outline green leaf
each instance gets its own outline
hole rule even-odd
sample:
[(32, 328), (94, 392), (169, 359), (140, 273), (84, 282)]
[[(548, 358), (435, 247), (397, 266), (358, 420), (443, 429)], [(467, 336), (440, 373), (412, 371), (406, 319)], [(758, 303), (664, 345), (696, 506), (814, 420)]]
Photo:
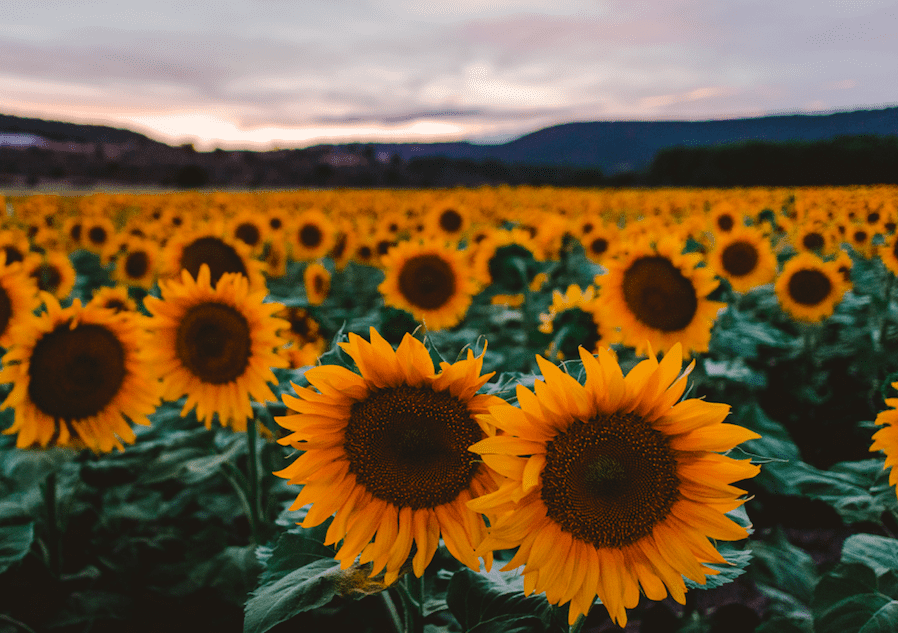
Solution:
[(742, 444), (740, 448), (770, 461), (764, 465), (755, 481), (766, 489), (782, 494), (796, 494), (797, 490), (792, 482), (791, 472), (794, 464), (800, 462), (801, 458), (799, 450), (785, 427), (768, 417), (757, 402), (753, 401), (739, 408), (736, 418), (736, 423), (760, 434), (762, 437)]
[(859, 594), (841, 601), (831, 607), (814, 620), (814, 627), (815, 633), (844, 633), (848, 631), (856, 631), (870, 633), (882, 631), (884, 633), (894, 631), (898, 623), (898, 601), (893, 601), (881, 594)]
[(895, 539), (867, 534), (857, 534), (851, 536), (844, 542), (842, 552), (842, 561), (847, 562), (855, 562), (863, 564), (874, 570), (877, 575), (882, 575), (889, 571), (898, 571), (898, 543)]
[(811, 605), (814, 613), (822, 613), (828, 610), (831, 606), (848, 599), (854, 596), (877, 592), (877, 579), (876, 574), (869, 566), (859, 563), (841, 563), (835, 569), (823, 577), (814, 589), (813, 599)]
[(337, 595), (341, 575), (338, 561), (331, 559), (319, 559), (279, 577), (277, 580), (264, 585), (256, 590), (245, 605), (244, 633), (263, 633), (300, 613), (324, 606)]
[(15, 563), (24, 558), (30, 549), (34, 536), (34, 522), (22, 523), (24, 524), (0, 526), (0, 573), (4, 572)]
[[(761, 591), (768, 594), (776, 594), (776, 598), (780, 598), (780, 593), (785, 594), (783, 602), (789, 606), (788, 612), (792, 611), (791, 606), (796, 602), (803, 605), (809, 605), (812, 597), (812, 590), (817, 582), (816, 566), (808, 553), (788, 541), (782, 531), (778, 529), (765, 541), (750, 541), (748, 545), (754, 556), (749, 572)], [(776, 591), (768, 592), (768, 588)]]
[(498, 571), (475, 573), (466, 568), (454, 574), (449, 584), (446, 600), (448, 607), (465, 632), (486, 633), (490, 631), (537, 631), (541, 633), (552, 631), (567, 631), (566, 619), (558, 615), (564, 611), (553, 608), (543, 596), (524, 596), (522, 576), (511, 573), (504, 574)]
[(831, 505), (847, 523), (866, 521), (879, 522), (882, 512), (893, 507), (895, 502), (894, 493), (887, 484), (887, 473), (882, 470), (882, 461), (875, 459), (850, 462), (840, 462), (827, 471), (822, 471), (804, 463), (797, 463), (789, 471), (792, 481), (799, 493), (812, 498), (822, 500)]

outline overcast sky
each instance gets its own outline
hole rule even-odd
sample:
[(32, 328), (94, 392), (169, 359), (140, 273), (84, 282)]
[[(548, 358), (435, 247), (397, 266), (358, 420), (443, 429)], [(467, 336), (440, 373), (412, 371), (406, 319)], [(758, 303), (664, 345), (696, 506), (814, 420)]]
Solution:
[(332, 140), (505, 140), (556, 123), (598, 120), (713, 119), (774, 113), (842, 110), (898, 105), (898, 2), (869, 0), (458, 0), (444, 2), (400, 0), (146, 0), (141, 3), (94, 0), (0, 0), (0, 113), (129, 127), (170, 143), (195, 142), (199, 148), (296, 147)]

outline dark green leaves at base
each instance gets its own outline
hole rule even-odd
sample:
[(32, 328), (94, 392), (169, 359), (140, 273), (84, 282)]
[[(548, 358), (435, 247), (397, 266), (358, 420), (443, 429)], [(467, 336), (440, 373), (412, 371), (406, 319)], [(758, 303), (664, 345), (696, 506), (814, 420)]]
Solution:
[(476, 574), (466, 569), (455, 573), (449, 585), (446, 601), (451, 611), (466, 633), (532, 633), (567, 632), (567, 609), (557, 609), (551, 606), (543, 596), (524, 596), (522, 577), (513, 573), (505, 574), (498, 572)]
[(898, 630), (898, 551), (898, 543), (892, 539), (865, 534), (858, 534), (847, 539), (843, 547), (842, 562), (831, 572), (822, 578), (815, 589), (812, 605), (815, 633), (842, 633), (846, 631), (858, 631), (862, 633), (885, 633)]

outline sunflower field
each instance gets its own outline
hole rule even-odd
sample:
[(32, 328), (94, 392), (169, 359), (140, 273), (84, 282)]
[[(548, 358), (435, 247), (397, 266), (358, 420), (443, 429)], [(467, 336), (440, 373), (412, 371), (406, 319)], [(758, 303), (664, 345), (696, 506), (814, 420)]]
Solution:
[(898, 188), (576, 190), (503, 187), (436, 190), (359, 190), (0, 196), (0, 508), (0, 633), (158, 631), (485, 633), (637, 631), (834, 633), (898, 631), (898, 298)]

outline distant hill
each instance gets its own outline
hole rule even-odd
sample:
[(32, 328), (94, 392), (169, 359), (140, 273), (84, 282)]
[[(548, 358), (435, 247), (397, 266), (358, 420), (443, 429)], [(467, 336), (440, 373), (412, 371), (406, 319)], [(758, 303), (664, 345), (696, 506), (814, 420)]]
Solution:
[(0, 114), (0, 133), (15, 133), (36, 135), (52, 141), (87, 143), (95, 143), (99, 142), (117, 144), (131, 143), (147, 145), (165, 145), (142, 134), (129, 130), (100, 125), (79, 124)]
[(398, 155), (404, 159), (438, 156), (479, 161), (492, 159), (510, 163), (597, 168), (607, 175), (647, 169), (659, 150), (679, 146), (693, 147), (719, 145), (751, 140), (776, 142), (821, 140), (850, 135), (898, 136), (898, 107), (825, 114), (795, 114), (724, 120), (696, 121), (614, 121), (569, 123), (542, 129), (503, 144), (486, 145), (464, 142), (418, 144), (373, 144), (375, 151)]
[[(469, 142), (432, 143), (361, 143), (315, 146), (307, 149), (313, 155), (330, 152), (356, 153), (363, 147), (408, 161), (418, 158), (444, 157), (450, 159), (482, 162), (492, 160), (512, 165), (568, 167), (574, 169), (598, 169), (608, 176), (647, 170), (660, 150), (676, 147), (718, 146), (744, 141), (764, 141), (769, 142), (826, 140), (848, 135), (898, 136), (898, 107), (823, 114), (794, 114), (723, 120), (695, 121), (609, 121), (569, 123), (538, 130), (506, 143), (489, 145)], [(133, 131), (100, 125), (86, 125), (4, 115), (0, 115), (0, 133), (34, 134), (54, 141), (99, 142), (117, 144), (132, 143), (156, 150), (168, 150), (169, 146)]]

